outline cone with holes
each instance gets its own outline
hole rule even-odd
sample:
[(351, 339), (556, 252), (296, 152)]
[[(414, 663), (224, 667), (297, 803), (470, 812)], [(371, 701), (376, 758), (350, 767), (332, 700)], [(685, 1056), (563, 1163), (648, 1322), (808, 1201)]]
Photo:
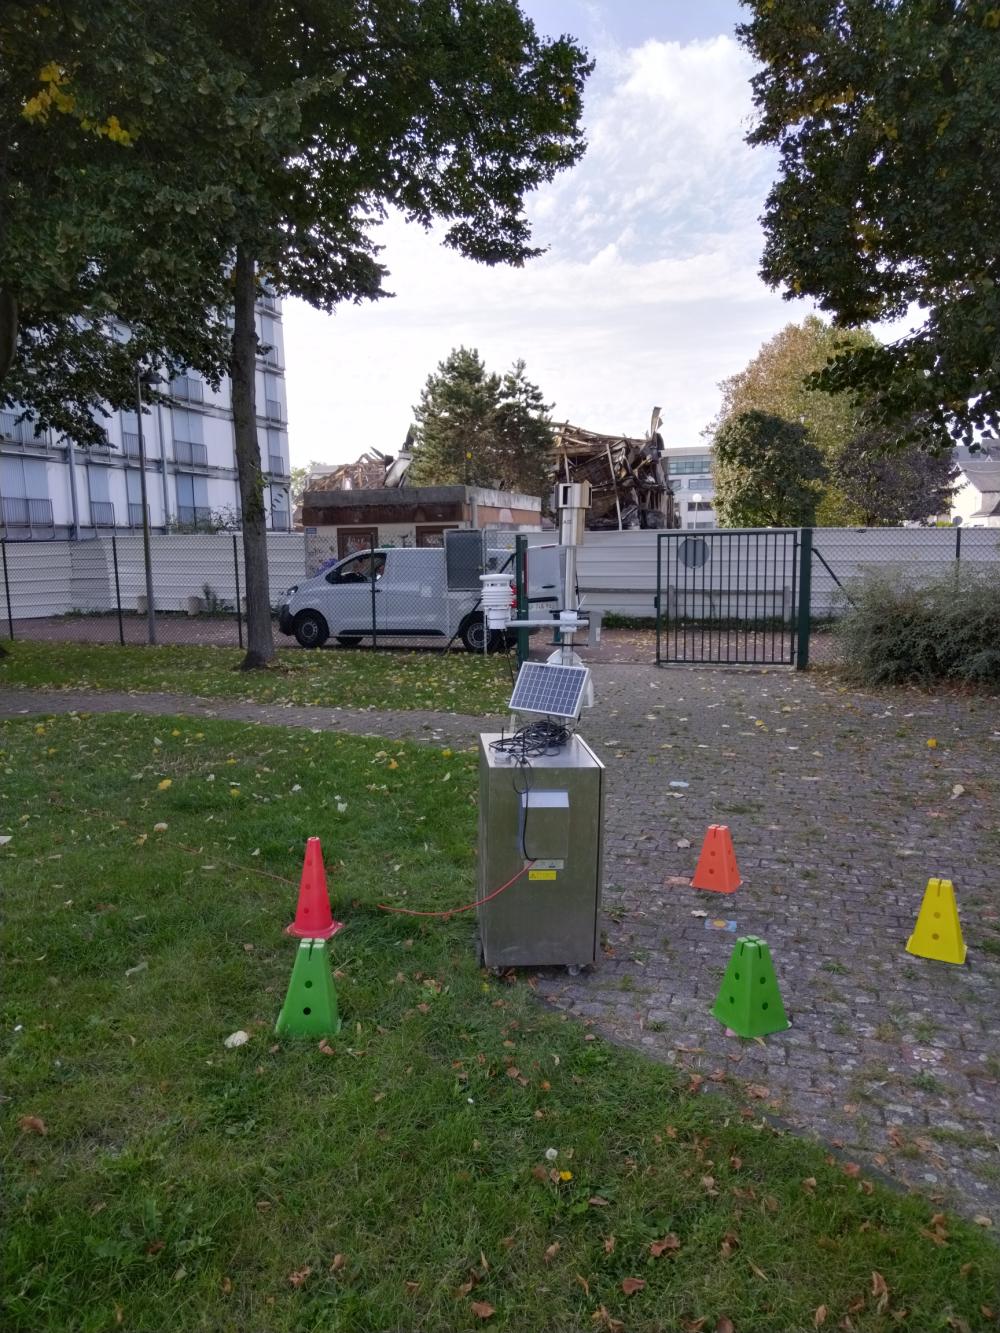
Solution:
[(311, 837), (307, 841), (295, 921), (286, 928), (286, 934), (302, 939), (327, 940), (342, 928), (342, 923), (335, 921), (332, 916), (320, 842), (319, 838)]
[(748, 935), (737, 940), (712, 1012), (713, 1016), (736, 1035), (750, 1038), (761, 1037), (787, 1029), (790, 1025), (785, 1012), (768, 946), (764, 940)]
[(278, 1035), (298, 1037), (329, 1037), (337, 1034), (341, 1027), (336, 994), (331, 975), (325, 942), (318, 940), (303, 940), (298, 946), (291, 979), (285, 1001), (278, 1018), (275, 1031)]
[(950, 880), (933, 878), (928, 882), (916, 924), (905, 949), (913, 955), (938, 961), (960, 965), (965, 963), (967, 952), (959, 920), (953, 884)]
[(741, 883), (731, 836), (727, 826), (713, 824), (708, 828), (691, 885), (695, 888), (724, 893), (733, 893)]

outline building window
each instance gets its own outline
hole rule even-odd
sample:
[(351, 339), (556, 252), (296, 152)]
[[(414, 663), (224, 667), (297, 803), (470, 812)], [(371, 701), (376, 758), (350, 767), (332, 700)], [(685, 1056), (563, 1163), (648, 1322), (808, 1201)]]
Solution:
[(211, 512), (208, 501), (207, 478), (194, 474), (178, 473), (175, 478), (175, 485), (177, 504), (177, 520), (180, 525), (196, 529), (211, 529)]
[(459, 525), (453, 524), (446, 525), (421, 525), (416, 527), (416, 547), (444, 547), (444, 533), (449, 530), (456, 530)]
[(204, 382), (196, 376), (194, 372), (190, 372), (173, 378), (170, 383), (170, 392), (172, 396), (188, 401), (200, 403), (204, 401)]
[(53, 508), (48, 496), (46, 466), (42, 460), (16, 457), (2, 457), (0, 461), (0, 488), (3, 525), (7, 527), (49, 529), (53, 527)]
[(711, 455), (704, 455), (685, 457), (673, 457), (667, 456), (667, 471), (669, 476), (685, 475), (683, 476), (710, 474), (712, 466)]
[(713, 507), (712, 501), (689, 501), (687, 504), (687, 512), (700, 512), (711, 511)]
[(372, 547), (378, 545), (378, 530), (374, 527), (362, 528), (339, 528), (337, 533), (338, 551), (338, 557), (343, 558), (356, 552), (368, 550)]

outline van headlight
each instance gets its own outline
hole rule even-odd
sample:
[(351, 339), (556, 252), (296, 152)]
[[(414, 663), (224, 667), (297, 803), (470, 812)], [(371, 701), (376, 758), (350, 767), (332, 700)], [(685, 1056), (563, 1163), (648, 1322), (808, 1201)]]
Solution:
[(297, 590), (298, 585), (294, 585), (287, 589), (284, 595), (286, 599), (290, 599), (291, 597)]

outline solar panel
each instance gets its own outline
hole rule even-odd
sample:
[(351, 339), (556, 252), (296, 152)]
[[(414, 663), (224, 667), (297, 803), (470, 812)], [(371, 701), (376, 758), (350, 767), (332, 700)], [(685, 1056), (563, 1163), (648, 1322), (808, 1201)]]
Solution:
[(509, 705), (510, 711), (578, 719), (589, 674), (588, 668), (580, 666), (566, 666), (535, 662), (526, 662), (521, 666)]

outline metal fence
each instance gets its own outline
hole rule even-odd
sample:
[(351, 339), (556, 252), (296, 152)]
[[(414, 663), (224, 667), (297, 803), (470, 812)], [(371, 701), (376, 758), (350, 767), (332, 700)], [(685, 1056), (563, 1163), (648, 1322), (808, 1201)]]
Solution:
[[(0, 541), (0, 631), (10, 639), (117, 644), (197, 644), (242, 647), (245, 639), (245, 576), (241, 535), (232, 533), (151, 535), (148, 577), (141, 534), (113, 535), (86, 541)], [(268, 534), (271, 608), (276, 612), (286, 588), (304, 577), (304, 543), (300, 534)]]

